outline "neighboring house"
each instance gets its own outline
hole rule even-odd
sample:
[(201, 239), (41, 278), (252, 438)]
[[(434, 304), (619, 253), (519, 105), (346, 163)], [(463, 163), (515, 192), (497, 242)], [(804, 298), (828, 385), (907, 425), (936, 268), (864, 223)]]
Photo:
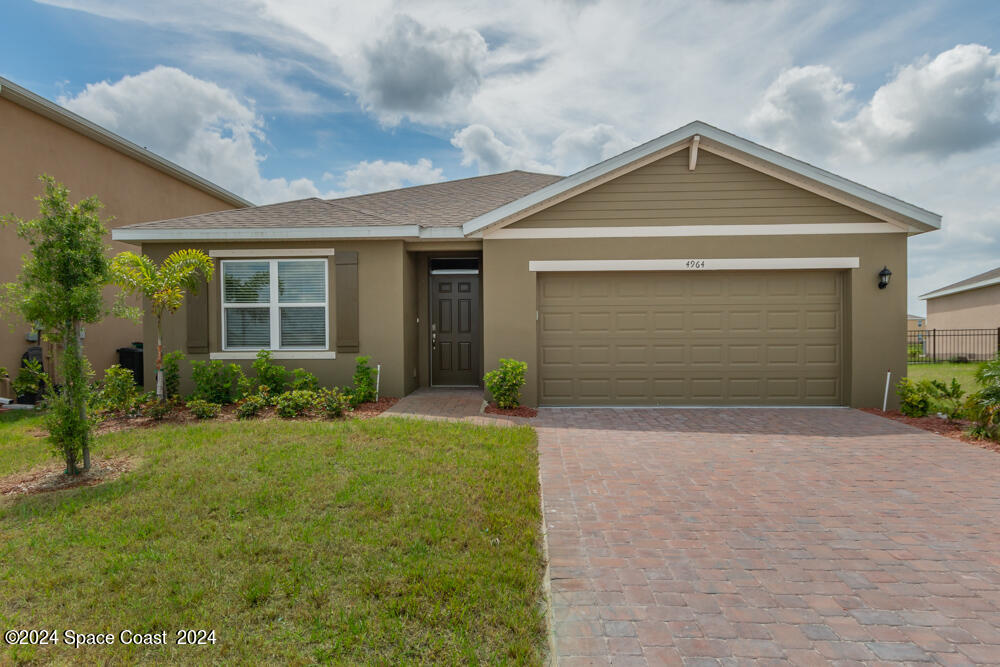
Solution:
[[(164, 159), (11, 82), (0, 77), (0, 215), (12, 214), (28, 220), (38, 215), (37, 197), (44, 191), (38, 175), (46, 173), (69, 187), (73, 202), (96, 194), (105, 206), (102, 215), (113, 218), (108, 225), (113, 226), (246, 206), (249, 202)], [(140, 326), (110, 316), (100, 323), (86, 328), (85, 350), (97, 372), (117, 362), (116, 349), (140, 339)], [(31, 344), (26, 337), (33, 333), (29, 323), (10, 320), (5, 314), (0, 331), (0, 364), (16, 375), (22, 353)], [(14, 225), (0, 226), (0, 283), (15, 281), (29, 246), (17, 237)], [(113, 253), (130, 248), (108, 238)], [(109, 305), (114, 290), (107, 291)]]
[(1000, 327), (1000, 267), (921, 295), (921, 299), (927, 301), (927, 329), (983, 329)]
[(925, 329), (926, 318), (924, 317), (911, 314), (907, 314), (907, 328), (908, 332), (919, 332)]
[[(114, 230), (115, 239), (136, 244), (157, 260), (176, 248), (201, 247), (215, 257), (220, 269), (209, 290), (166, 323), (166, 349), (183, 349), (194, 359), (250, 360), (259, 349), (271, 349), (278, 360), (315, 372), (325, 384), (349, 384), (357, 354), (368, 354), (382, 367), (381, 388), (385, 395), (404, 395), (423, 385), (474, 385), (504, 356), (529, 364), (522, 396), (528, 405), (881, 405), (887, 370), (903, 376), (908, 235), (939, 229), (941, 217), (705, 124), (695, 122), (566, 178), (518, 171), (334, 200), (312, 199), (128, 226)], [(879, 273), (887, 266), (893, 282), (880, 290)], [(145, 340), (155, 338), (151, 322), (146, 323)]]

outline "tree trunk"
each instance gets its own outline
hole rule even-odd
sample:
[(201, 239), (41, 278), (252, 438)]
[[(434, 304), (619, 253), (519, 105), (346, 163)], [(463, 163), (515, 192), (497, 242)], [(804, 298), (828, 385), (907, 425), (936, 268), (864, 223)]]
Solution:
[[(80, 321), (74, 322), (73, 334), (75, 337), (74, 353), (76, 357), (77, 368), (80, 369), (80, 375), (76, 380), (82, 384), (77, 388), (76, 399), (78, 402), (77, 408), (79, 418), (82, 424), (87, 424), (87, 404), (83, 385), (87, 381), (82, 372), (83, 366), (83, 359), (82, 326)], [(89, 446), (89, 427), (85, 432), (83, 438), (82, 447), (84, 470), (90, 470), (91, 464)]]
[(162, 364), (163, 356), (162, 318), (157, 318), (157, 346), (156, 369), (156, 395), (158, 401), (163, 401), (165, 398), (164, 376)]

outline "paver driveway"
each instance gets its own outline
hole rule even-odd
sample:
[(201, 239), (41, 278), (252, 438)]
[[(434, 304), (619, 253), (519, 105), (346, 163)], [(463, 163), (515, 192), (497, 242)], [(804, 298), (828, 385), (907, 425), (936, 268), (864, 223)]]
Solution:
[(1000, 663), (1000, 454), (849, 409), (649, 409), (547, 409), (536, 420), (549, 551), (556, 652), (561, 664), (706, 664), (763, 661), (827, 664), (833, 661), (937, 661), (945, 664)]

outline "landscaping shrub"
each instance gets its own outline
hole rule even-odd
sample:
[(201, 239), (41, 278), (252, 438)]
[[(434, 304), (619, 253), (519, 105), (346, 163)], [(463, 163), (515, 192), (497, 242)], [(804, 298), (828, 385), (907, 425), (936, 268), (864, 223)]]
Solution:
[(370, 356), (359, 356), (356, 360), (356, 367), (353, 379), (352, 402), (354, 406), (358, 405), (362, 403), (375, 401), (377, 396), (376, 387), (376, 377), (377, 371), (369, 366)]
[(238, 404), (236, 411), (236, 415), (238, 419), (250, 419), (255, 417), (269, 404), (265, 394), (256, 394), (247, 396)]
[(297, 390), (320, 391), (320, 384), (315, 375), (301, 368), (296, 368), (291, 373), (291, 379), (289, 385), (289, 390)]
[(294, 390), (285, 392), (277, 396), (275, 403), (276, 411), (279, 416), (286, 418), (291, 418), (299, 416), (305, 413), (317, 405), (317, 393), (309, 390)]
[(982, 388), (970, 397), (971, 416), (976, 422), (970, 430), (970, 434), (976, 437), (1000, 440), (1000, 357), (981, 365), (976, 374), (976, 381)]
[(180, 379), (180, 373), (179, 362), (185, 358), (184, 352), (177, 350), (164, 355), (163, 360), (164, 385), (165, 395), (168, 399), (179, 395)]
[(508, 409), (519, 407), (520, 403), (519, 391), (525, 382), (526, 363), (512, 359), (501, 359), (498, 368), (488, 372), (483, 379), (487, 389), (499, 408)]
[(283, 366), (272, 363), (270, 351), (261, 350), (252, 364), (252, 366), (257, 376), (257, 384), (266, 386), (270, 395), (278, 395), (285, 391), (288, 378), (288, 370)]
[(48, 376), (42, 369), (42, 365), (38, 360), (32, 359), (27, 359), (12, 382), (12, 389), (17, 397), (34, 397), (37, 401), (48, 383)]
[(160, 421), (172, 413), (177, 406), (176, 399), (169, 399), (162, 401), (156, 400), (154, 399), (146, 404), (143, 410), (145, 415), (156, 421)]
[(933, 409), (944, 414), (951, 420), (963, 417), (966, 413), (965, 404), (963, 400), (965, 392), (958, 380), (953, 378), (949, 386), (940, 380), (931, 380), (929, 389), (933, 400)]
[(200, 419), (209, 419), (217, 416), (221, 408), (219, 404), (200, 399), (194, 399), (187, 402), (187, 406), (196, 417)]
[(101, 411), (112, 412), (130, 413), (136, 410), (140, 404), (142, 397), (135, 383), (133, 371), (116, 364), (106, 369), (100, 388), (96, 395), (96, 408)]
[(317, 404), (327, 417), (333, 419), (342, 417), (344, 413), (352, 409), (352, 398), (350, 394), (339, 388), (335, 387), (334, 388), (321, 390), (318, 394)]
[(902, 414), (912, 417), (923, 417), (927, 415), (932, 405), (933, 388), (930, 381), (926, 380), (916, 382), (904, 376), (897, 384), (896, 391), (900, 398)]
[(219, 404), (230, 404), (240, 397), (240, 393), (245, 383), (245, 376), (240, 366), (234, 363), (226, 364), (218, 360), (206, 361), (191, 361), (192, 375), (195, 387), (192, 398)]

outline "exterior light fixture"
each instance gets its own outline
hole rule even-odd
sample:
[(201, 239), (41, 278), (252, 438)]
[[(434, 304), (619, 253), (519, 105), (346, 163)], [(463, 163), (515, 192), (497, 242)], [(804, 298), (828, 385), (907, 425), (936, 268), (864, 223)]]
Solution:
[(888, 286), (892, 272), (885, 266), (878, 274), (879, 280), (878, 285), (879, 289), (884, 289)]

